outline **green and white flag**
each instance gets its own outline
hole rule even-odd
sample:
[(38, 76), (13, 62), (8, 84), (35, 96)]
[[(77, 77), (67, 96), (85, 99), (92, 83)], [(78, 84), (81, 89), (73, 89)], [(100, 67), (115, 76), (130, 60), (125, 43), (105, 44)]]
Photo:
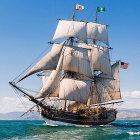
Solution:
[(105, 12), (105, 8), (103, 7), (98, 7), (97, 10), (99, 12)]

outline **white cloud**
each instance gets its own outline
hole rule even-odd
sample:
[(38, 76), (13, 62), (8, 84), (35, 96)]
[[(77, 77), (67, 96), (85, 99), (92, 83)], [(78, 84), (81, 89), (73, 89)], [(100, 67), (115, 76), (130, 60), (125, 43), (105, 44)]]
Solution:
[(125, 102), (121, 103), (123, 104), (117, 107), (118, 108), (127, 108), (127, 109), (131, 108), (132, 109), (133, 108), (140, 109), (140, 91), (133, 91), (131, 92), (122, 92), (122, 100)]
[[(22, 112), (26, 111), (31, 107), (34, 105), (34, 104), (27, 99), (22, 97), (21, 100), (19, 100), (19, 98), (15, 97), (3, 97), (1, 98), (0, 99), (0, 113), (16, 112)], [(139, 108), (140, 110), (140, 91), (134, 91), (132, 92), (122, 92), (122, 100), (124, 100), (124, 104), (123, 102), (122, 105), (118, 106), (115, 107), (118, 108), (137, 108), (137, 109)], [(21, 103), (21, 101), (22, 100), (24, 104)], [(26, 109), (25, 107), (26, 105)]]
[(22, 112), (23, 110), (23, 112), (28, 110), (28, 109), (34, 105), (34, 104), (27, 99), (22, 97), (20, 99), (15, 97), (3, 97), (1, 98), (0, 99), (0, 113), (16, 112)]
[(139, 98), (140, 100), (140, 91), (133, 91), (131, 92), (122, 92), (122, 97), (127, 98), (131, 98), (132, 99), (133, 98), (138, 99)]

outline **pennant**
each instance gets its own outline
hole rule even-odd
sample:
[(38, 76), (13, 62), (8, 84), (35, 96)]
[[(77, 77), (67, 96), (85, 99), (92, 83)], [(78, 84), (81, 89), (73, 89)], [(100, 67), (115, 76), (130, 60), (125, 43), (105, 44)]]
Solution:
[(76, 10), (84, 10), (84, 6), (76, 4), (75, 9)]
[(121, 62), (121, 68), (126, 69), (128, 69), (128, 63)]
[(99, 12), (105, 12), (105, 8), (103, 7), (98, 7), (97, 10)]

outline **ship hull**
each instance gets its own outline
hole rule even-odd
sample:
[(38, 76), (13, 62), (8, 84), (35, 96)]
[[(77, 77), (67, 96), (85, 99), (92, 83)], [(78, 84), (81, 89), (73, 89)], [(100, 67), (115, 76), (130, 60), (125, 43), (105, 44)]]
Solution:
[(71, 124), (80, 125), (105, 125), (115, 120), (116, 118), (116, 112), (117, 114), (116, 110), (112, 109), (113, 110), (107, 110), (101, 113), (102, 114), (97, 113), (93, 114), (92, 113), (91, 111), (90, 114), (85, 115), (78, 113), (67, 112), (65, 111), (53, 109), (47, 108), (49, 109), (41, 109), (41, 114), (43, 118), (48, 120), (60, 122)]

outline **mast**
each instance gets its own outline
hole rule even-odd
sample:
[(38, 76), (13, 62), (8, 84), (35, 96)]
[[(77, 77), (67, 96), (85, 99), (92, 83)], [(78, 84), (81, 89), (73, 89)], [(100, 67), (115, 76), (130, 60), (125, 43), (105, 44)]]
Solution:
[[(74, 14), (73, 12), (72, 20), (75, 21), (75, 12), (76, 4), (75, 2)], [(70, 41), (69, 45), (72, 46), (73, 44), (73, 39), (75, 38), (71, 37), (70, 38), (69, 37)]]
[[(96, 89), (95, 85), (96, 86), (94, 81), (94, 87), (91, 86), (91, 91), (90, 89), (91, 93), (90, 91), (91, 96), (90, 94), (87, 105), (89, 109), (90, 108), (91, 100), (91, 99), (93, 96), (94, 93), (95, 95), (95, 89), (96, 91), (95, 87)], [(96, 14), (95, 21), (93, 22), (97, 23), (97, 17), (98, 9), (98, 5), (96, 9)], [(96, 39), (93, 39), (93, 44), (97, 45), (96, 44)], [(95, 98), (95, 96), (93, 97)], [(94, 100), (95, 100), (96, 99), (94, 99)]]
[(73, 15), (72, 20), (75, 21), (75, 12), (76, 4), (75, 2), (75, 6)]
[(91, 100), (91, 99), (93, 96), (93, 87), (91, 85), (90, 90), (90, 95), (88, 99), (87, 105), (88, 109), (90, 108)]
[(67, 100), (64, 100), (63, 112), (64, 111), (66, 110), (66, 106)]
[(98, 11), (98, 7), (97, 5), (96, 12), (96, 16), (94, 21), (95, 21), (96, 24), (97, 22), (97, 15)]
[[(73, 44), (73, 40), (74, 38), (73, 37), (69, 37), (69, 45), (72, 46)], [(72, 20), (75, 21), (75, 12), (76, 4), (75, 2), (74, 14), (73, 12)], [(67, 100), (64, 100), (64, 104), (63, 109), (65, 112), (66, 108)], [(68, 73), (66, 72), (68, 71), (64, 71), (64, 74)]]
[[(94, 22), (97, 23), (97, 15), (98, 11), (98, 7), (97, 5), (96, 12), (96, 16)], [(93, 44), (96, 44), (96, 39), (93, 39)]]

